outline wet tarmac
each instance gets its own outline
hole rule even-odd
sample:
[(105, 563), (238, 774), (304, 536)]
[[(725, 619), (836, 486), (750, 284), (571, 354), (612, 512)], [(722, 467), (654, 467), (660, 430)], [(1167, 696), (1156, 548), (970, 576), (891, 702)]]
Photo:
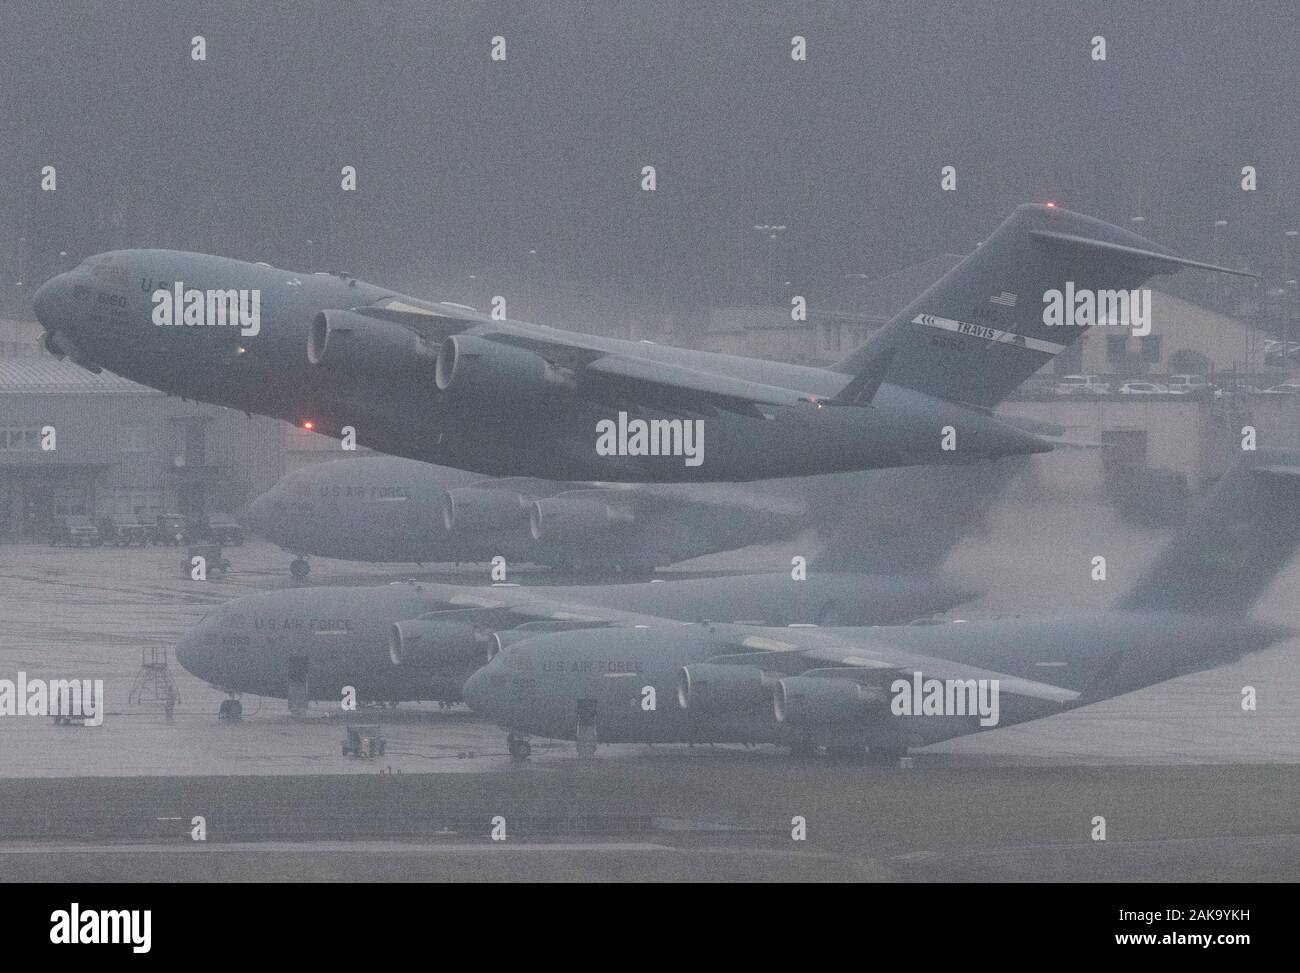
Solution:
[[(526, 771), (508, 759), (503, 732), (464, 709), (425, 704), (364, 712), (363, 719), (381, 724), (389, 745), (383, 758), (368, 762), (340, 754), (345, 719), (336, 706), (314, 704), (308, 718), (290, 717), (285, 701), (244, 696), (244, 721), (221, 724), (215, 714), (224, 695), (176, 666), (170, 652), (181, 634), (215, 605), (253, 591), (290, 586), (287, 554), (261, 541), (226, 549), (234, 567), (227, 576), (204, 583), (182, 578), (177, 548), (66, 550), (37, 545), (0, 546), (0, 677), (103, 678), (108, 712), (100, 727), (57, 726), (47, 717), (0, 717), (0, 780), (105, 779), (264, 778), (458, 774), (470, 782), (502, 780), (501, 802), (514, 807), (547, 775), (568, 775), (578, 763), (571, 744), (536, 740)], [(872, 786), (905, 791), (916, 780), (979, 772), (994, 779), (1027, 767), (1045, 770), (1041, 787), (1069, 791), (1099, 775), (1141, 773), (1142, 767), (1196, 767), (1201, 794), (1236, 787), (1227, 774), (1255, 765), (1262, 786), (1295, 789), (1300, 761), (1300, 642), (1291, 641), (1221, 669), (1190, 676), (1058, 717), (954, 741), (916, 753), (911, 771), (896, 770)], [(1112, 878), (1215, 878), (1235, 860), (1251, 863), (1242, 879), (1300, 877), (1300, 821), (1261, 807), (1248, 830), (1219, 815), (1202, 835), (1156, 829), (1098, 852), (1084, 834), (1050, 834), (1020, 842), (1013, 828), (976, 847), (938, 849), (924, 839), (958, 827), (917, 807), (916, 840), (847, 853), (843, 846), (800, 858), (783, 877), (925, 879)], [(998, 506), (990, 514), (988, 531), (961, 544), (947, 567), (989, 589), (987, 597), (952, 613), (961, 619), (1048, 613), (1057, 608), (1104, 606), (1118, 597), (1159, 548), (1166, 532), (1122, 524), (1106, 506), (1037, 502)], [(692, 859), (680, 850), (701, 840), (689, 835), (638, 835), (645, 847), (613, 849), (602, 835), (586, 850), (581, 835), (540, 835), (544, 848), (515, 847), (515, 861), (561, 861), (528, 872), (562, 877), (615, 877), (622, 872), (599, 861), (641, 861), (630, 877), (693, 877), (706, 861), (732, 877), (781, 877), (766, 858), (789, 856), (788, 846), (734, 837)], [(264, 877), (325, 877), (337, 866), (314, 831), (264, 855), (227, 842), (228, 857), (204, 866), (184, 846), (155, 854), (137, 846), (143, 836), (106, 829), (102, 877), (223, 877), (246, 855), (249, 874)], [(790, 774), (789, 758), (774, 748), (602, 747), (595, 761), (652, 782), (669, 767), (695, 781), (733, 764), (746, 769), (740, 790), (701, 809), (723, 820), (744, 810), (754, 789)], [(368, 877), (501, 877), (513, 870), (480, 860), (499, 850), (423, 845), (418, 854), (383, 839), (400, 837), (385, 831), (370, 845), (351, 843), (345, 854)], [(486, 566), (423, 568), (412, 565), (369, 565), (313, 559), (310, 583), (372, 584), (416, 576), (478, 584), (488, 582)], [(673, 573), (785, 569), (792, 554), (814, 554), (815, 542), (806, 536), (793, 543), (700, 559)], [(0, 858), (11, 878), (22, 875), (21, 857), (43, 847), (53, 868), (83, 846), (76, 831), (55, 848), (21, 833), (0, 834)], [(170, 720), (158, 702), (135, 698), (142, 662), (165, 657), (181, 699)], [(1293, 564), (1279, 577), (1256, 611), (1260, 618), (1295, 625), (1300, 597), (1300, 570)], [(853, 788), (860, 770), (819, 758), (803, 769)], [(1093, 583), (1087, 570), (1094, 553), (1107, 555), (1111, 580)], [(1008, 789), (1004, 807), (992, 800), (987, 813), (1015, 817), (1021, 806)], [(1244, 713), (1239, 702), (1244, 686), (1256, 687), (1259, 710)], [(547, 583), (546, 572), (522, 570), (510, 579), (525, 584)]]

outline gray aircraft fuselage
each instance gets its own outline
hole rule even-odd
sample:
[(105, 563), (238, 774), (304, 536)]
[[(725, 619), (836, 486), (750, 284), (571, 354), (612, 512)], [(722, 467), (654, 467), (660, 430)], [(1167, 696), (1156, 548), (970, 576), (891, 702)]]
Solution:
[(977, 592), (954, 581), (928, 577), (886, 577), (813, 571), (802, 582), (785, 575), (759, 575), (593, 586), (518, 587), (510, 584), (480, 587), (404, 582), (378, 587), (311, 587), (253, 594), (232, 601), (204, 617), (177, 645), (176, 660), (192, 674), (227, 691), (287, 698), (292, 658), (304, 665), (309, 699), (340, 700), (344, 686), (354, 686), (359, 699), (371, 701), (459, 700), (464, 679), (487, 660), (487, 654), (434, 670), (393, 664), (388, 637), (395, 622), (416, 619), (427, 613), (495, 605), (521, 606), (544, 601), (546, 611), (587, 618), (605, 608), (685, 621), (722, 618), (775, 624), (828, 622), (865, 625), (904, 621), (941, 612), (977, 596)]
[[(500, 555), (510, 564), (532, 563), (579, 571), (638, 572), (710, 553), (789, 538), (811, 522), (806, 503), (778, 496), (761, 495), (751, 488), (688, 484), (647, 487), (618, 485), (577, 493), (594, 499), (564, 500), (577, 484), (485, 480), (476, 474), (395, 457), (373, 456), (308, 465), (289, 474), (255, 500), (241, 519), (245, 526), (294, 554), (376, 562), (487, 562)], [(590, 519), (552, 527), (529, 515), (538, 497), (596, 510)], [(600, 520), (600, 510), (617, 511), (621, 516)]]
[[(622, 405), (587, 395), (522, 398), (509, 386), (472, 398), (438, 393), (432, 360), (411, 359), (412, 373), (396, 378), (312, 365), (306, 352), (317, 313), (372, 306), (392, 298), (403, 309), (432, 309), (473, 319), (452, 329), (476, 333), (483, 329), (518, 342), (551, 340), (569, 333), (516, 321), (491, 321), (471, 310), (437, 305), (343, 276), (299, 273), (215, 256), (164, 250), (124, 250), (99, 254), (41, 286), (33, 304), (51, 347), (87, 367), (100, 367), (174, 395), (280, 418), (337, 437), (345, 427), (355, 428), (358, 442), (385, 453), (493, 475), (525, 475), (548, 479), (638, 482), (734, 481), (897, 466), (957, 463), (1047, 451), (1047, 445), (983, 412), (889, 383), (880, 386), (869, 406), (761, 405), (761, 417), (725, 409), (696, 413), (703, 424), (703, 462), (689, 466), (681, 456), (597, 455), (598, 422), (616, 420)], [(585, 347), (683, 369), (705, 370), (738, 382), (793, 389), (817, 399), (832, 399), (854, 376), (829, 370), (583, 335)], [(239, 326), (157, 324), (152, 294), (179, 286), (201, 293), (242, 290), (259, 298), (256, 335)], [(644, 419), (681, 419), (683, 410), (678, 407), (632, 411)], [(961, 434), (955, 451), (943, 447), (947, 426)]]
[[(809, 726), (777, 721), (770, 694), (723, 714), (697, 712), (678, 703), (683, 667), (734, 653), (738, 637), (733, 626), (668, 625), (646, 629), (545, 634), (508, 646), (467, 681), (463, 696), (475, 711), (515, 733), (573, 741), (583, 700), (600, 743), (767, 743), (793, 747), (901, 749), (920, 746), (986, 729), (975, 716), (893, 714), (887, 699), (854, 719)], [(1037, 618), (852, 629), (823, 629), (819, 634), (844, 637), (844, 656), (870, 660), (873, 646), (915, 653), (1077, 691), (1078, 699), (1062, 701), (1000, 693), (999, 727), (1025, 722), (1232, 661), (1275, 642), (1290, 631), (1245, 619), (1114, 611)], [(788, 630), (768, 629), (751, 633), (778, 642), (791, 636)], [(647, 687), (654, 687), (655, 708), (643, 707)], [(887, 691), (898, 674), (891, 670), (882, 686)], [(764, 666), (764, 654), (754, 653), (755, 666)]]

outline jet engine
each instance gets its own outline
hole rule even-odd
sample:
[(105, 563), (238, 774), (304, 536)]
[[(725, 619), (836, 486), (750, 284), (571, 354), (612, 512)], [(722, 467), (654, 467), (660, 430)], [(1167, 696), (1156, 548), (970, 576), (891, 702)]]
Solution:
[(437, 389), (458, 398), (481, 401), (509, 401), (520, 396), (549, 396), (559, 392), (576, 390), (576, 380), (571, 371), (557, 367), (531, 351), (484, 339), (473, 335), (458, 334), (447, 337), (438, 348), (435, 369), (435, 382)]
[(436, 669), (468, 662), (481, 662), (488, 658), (489, 633), (466, 621), (445, 619), (412, 619), (397, 622), (391, 626), (389, 634), (389, 653), (392, 664), (412, 669)]
[(526, 622), (513, 629), (506, 629), (494, 632), (489, 638), (487, 649), (487, 661), (490, 662), (499, 653), (514, 644), (549, 633), (578, 630), (597, 627), (605, 627), (606, 623), (596, 620), (567, 619), (563, 620), (540, 621)]
[(774, 678), (753, 666), (703, 663), (684, 666), (679, 673), (677, 698), (681, 707), (699, 715), (716, 715), (741, 713), (761, 707), (771, 699)]
[(496, 529), (524, 523), (528, 513), (528, 500), (512, 490), (475, 487), (452, 489), (443, 499), (443, 523), (448, 530), (478, 531)]
[(575, 537), (633, 523), (634, 515), (631, 510), (612, 506), (592, 499), (562, 498), (547, 498), (533, 502), (530, 513), (530, 532), (535, 540), (551, 540), (560, 535), (568, 534)]
[(860, 718), (871, 709), (887, 703), (887, 695), (881, 687), (863, 685), (851, 679), (844, 678), (799, 676), (779, 679), (772, 694), (773, 712), (777, 722), (800, 726), (841, 723)]
[(509, 629), (492, 633), (486, 648), (486, 659), (489, 663), (503, 650), (516, 643), (539, 636), (539, 632), (525, 629)]
[(307, 357), (310, 364), (340, 372), (382, 377), (416, 376), (426, 374), (431, 366), (436, 367), (437, 353), (420, 335), (400, 325), (344, 310), (326, 310), (317, 314), (309, 331)]

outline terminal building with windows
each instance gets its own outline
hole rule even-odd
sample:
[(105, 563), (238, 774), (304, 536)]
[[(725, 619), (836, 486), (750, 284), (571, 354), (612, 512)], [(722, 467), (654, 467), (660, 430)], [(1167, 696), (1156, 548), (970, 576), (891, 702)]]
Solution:
[(29, 540), (45, 537), (55, 517), (76, 513), (94, 518), (113, 513), (133, 514), (235, 512), (283, 475), (292, 429), (283, 422), (171, 397), (106, 372), (95, 373), (45, 354), (0, 357), (0, 539)]

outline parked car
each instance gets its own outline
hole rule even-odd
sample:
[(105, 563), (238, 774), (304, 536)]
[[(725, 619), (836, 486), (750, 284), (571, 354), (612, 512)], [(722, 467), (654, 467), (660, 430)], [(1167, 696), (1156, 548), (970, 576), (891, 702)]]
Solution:
[(1122, 384), (1118, 390), (1118, 394), (1130, 396), (1159, 396), (1180, 395), (1184, 393), (1174, 391), (1162, 384), (1143, 381), (1133, 381)]
[(135, 515), (124, 515), (114, 514), (101, 517), (98, 524), (98, 528), (102, 542), (124, 547), (137, 545), (146, 546), (148, 542), (144, 524)]
[(241, 545), (244, 540), (244, 530), (230, 514), (216, 512), (205, 516), (192, 518), (188, 521), (191, 539), (209, 541), (220, 544)]
[(181, 574), (183, 578), (189, 579), (193, 577), (194, 558), (199, 555), (205, 560), (205, 576), (209, 578), (215, 575), (222, 575), (231, 569), (231, 562), (225, 558), (220, 545), (216, 544), (198, 544), (188, 546), (187, 555), (181, 563)]
[(1094, 375), (1067, 375), (1061, 377), (1054, 388), (1054, 394), (1061, 397), (1070, 396), (1103, 396), (1110, 393), (1110, 385)]
[(1263, 361), (1266, 367), (1285, 367), (1295, 364), (1300, 354), (1300, 342), (1292, 341), (1282, 341), (1275, 339), (1265, 340), (1263, 347)]
[(99, 546), (103, 543), (99, 531), (88, 517), (80, 515), (69, 515), (55, 518), (49, 538), (50, 546), (64, 544), (68, 546)]
[(152, 524), (146, 524), (146, 531), (150, 543), (169, 546), (174, 546), (187, 543), (190, 539), (189, 527), (185, 518), (178, 514), (158, 514)]
[(1174, 374), (1167, 377), (1164, 383), (1171, 392), (1190, 394), (1200, 393), (1205, 394), (1210, 393), (1216, 389), (1203, 375), (1191, 374)]

